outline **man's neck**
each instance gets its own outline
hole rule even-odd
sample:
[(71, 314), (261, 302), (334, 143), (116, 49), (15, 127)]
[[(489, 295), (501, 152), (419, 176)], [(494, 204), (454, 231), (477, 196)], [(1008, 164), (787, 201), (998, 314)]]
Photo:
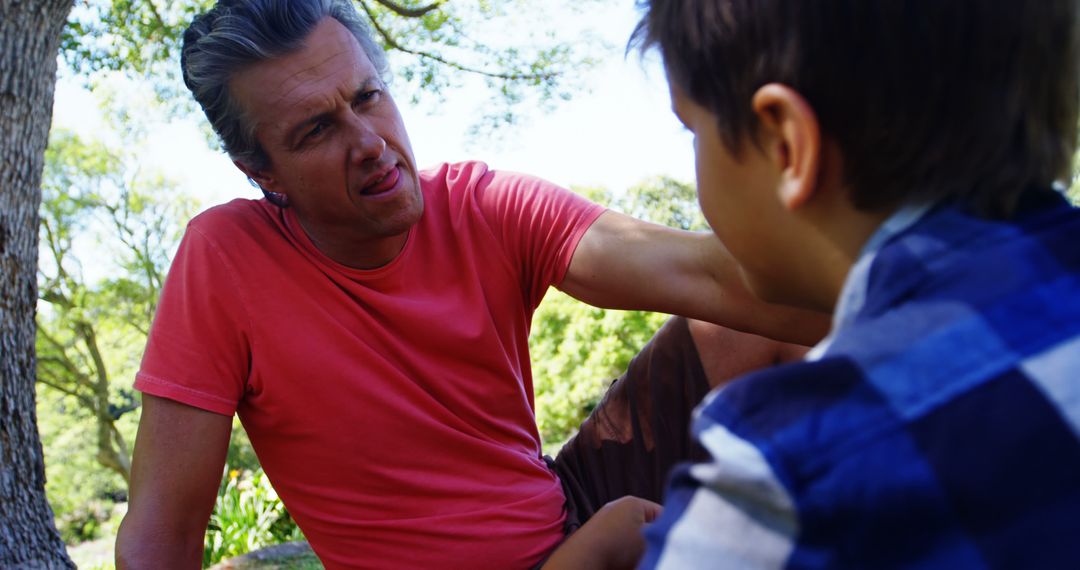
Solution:
[(332, 238), (312, 231), (299, 215), (297, 220), (312, 243), (318, 250), (332, 260), (340, 264), (353, 269), (367, 270), (374, 269), (384, 266), (394, 260), (404, 247), (407, 241), (410, 229), (394, 236), (369, 238), (359, 237), (352, 239)]

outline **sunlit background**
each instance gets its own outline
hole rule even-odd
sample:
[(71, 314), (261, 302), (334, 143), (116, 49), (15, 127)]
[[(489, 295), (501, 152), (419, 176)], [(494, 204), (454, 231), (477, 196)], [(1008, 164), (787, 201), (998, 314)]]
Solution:
[[(626, 54), (625, 46), (638, 17), (631, 1), (598, 2), (581, 11), (561, 9), (550, 14), (556, 27), (569, 33), (585, 28), (598, 36), (588, 42), (598, 55), (598, 64), (574, 79), (582, 84), (569, 101), (559, 102), (552, 112), (522, 107), (520, 124), (474, 135), (469, 132), (481, 112), (487, 95), (481, 82), (474, 79), (444, 95), (446, 101), (422, 100), (415, 104), (403, 81), (392, 81), (391, 89), (403, 114), (420, 167), (465, 160), (482, 160), (494, 168), (527, 172), (566, 186), (604, 187), (617, 193), (651, 176), (662, 175), (693, 181), (691, 138), (672, 115), (664, 73), (654, 54), (643, 61), (636, 51)], [(257, 197), (259, 192), (251, 187), (219, 149), (212, 148), (199, 117), (167, 117), (160, 111), (155, 115), (151, 82), (133, 83), (117, 76), (100, 82), (91, 93), (82, 78), (62, 69), (56, 95), (54, 126), (69, 129), (87, 137), (110, 137), (101, 106), (120, 102), (130, 107), (127, 111), (144, 123), (149, 135), (140, 151), (145, 168), (158, 169), (177, 182), (181, 191), (198, 200), (203, 207), (238, 197)], [(391, 67), (407, 56), (391, 51)]]

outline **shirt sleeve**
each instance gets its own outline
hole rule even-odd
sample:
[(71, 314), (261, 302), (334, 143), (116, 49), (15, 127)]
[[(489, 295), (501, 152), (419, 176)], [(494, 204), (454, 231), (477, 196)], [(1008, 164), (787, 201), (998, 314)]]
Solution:
[(528, 297), (533, 309), (538, 305), (549, 287), (561, 283), (569, 266), (578, 243), (595, 220), (604, 212), (604, 208), (571, 191), (539, 178), (512, 172), (489, 171), (480, 180), (475, 191), (477, 203), (488, 224), (499, 238), (512, 262), (521, 263)]
[(798, 526), (796, 509), (790, 496), (759, 449), (709, 418), (707, 414), (700, 414), (696, 422), (695, 435), (712, 457), (709, 462), (681, 466), (672, 474), (662, 516), (645, 530), (647, 550), (639, 568), (674, 569), (708, 567), (723, 568), (783, 568), (794, 548)]
[(147, 394), (166, 398), (219, 414), (233, 415), (244, 391), (250, 363), (249, 323), (242, 300), (238, 280), (215, 243), (193, 222), (189, 226), (171, 266), (157, 309), (139, 371), (135, 380), (135, 388)]

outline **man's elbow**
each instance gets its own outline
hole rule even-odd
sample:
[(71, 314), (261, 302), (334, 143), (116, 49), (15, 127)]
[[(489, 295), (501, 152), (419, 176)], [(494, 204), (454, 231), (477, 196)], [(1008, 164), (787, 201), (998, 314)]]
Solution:
[(160, 528), (160, 521), (143, 520), (136, 514), (130, 512), (123, 519), (119, 528), (115, 548), (115, 562), (117, 570), (165, 569), (194, 570), (201, 567), (205, 526), (179, 531)]

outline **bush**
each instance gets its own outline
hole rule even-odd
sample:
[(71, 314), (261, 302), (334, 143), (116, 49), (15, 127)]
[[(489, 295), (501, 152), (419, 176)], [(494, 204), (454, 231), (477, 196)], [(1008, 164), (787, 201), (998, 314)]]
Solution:
[[(93, 451), (96, 447), (94, 423), (71, 398), (47, 387), (39, 386), (37, 404), (39, 431), (46, 456), (46, 492), (55, 517), (55, 523), (65, 543), (71, 545), (108, 536), (114, 529), (108, 523), (116, 504), (126, 501), (126, 484), (119, 475), (103, 467), (96, 461)], [(124, 429), (134, 429), (134, 418), (123, 417), (122, 422)]]
[(534, 377), (538, 425), (546, 454), (555, 454), (563, 443), (576, 432), (579, 426), (599, 402), (610, 383), (626, 369), (629, 362), (669, 316), (661, 314), (633, 311), (612, 311), (595, 308), (575, 300), (561, 292), (554, 291), (549, 293), (535, 313), (532, 332), (529, 341)]
[(230, 471), (220, 490), (205, 538), (203, 564), (205, 568), (225, 559), (241, 555), (264, 547), (304, 539), (302, 534), (278, 497), (261, 468), (254, 471)]

